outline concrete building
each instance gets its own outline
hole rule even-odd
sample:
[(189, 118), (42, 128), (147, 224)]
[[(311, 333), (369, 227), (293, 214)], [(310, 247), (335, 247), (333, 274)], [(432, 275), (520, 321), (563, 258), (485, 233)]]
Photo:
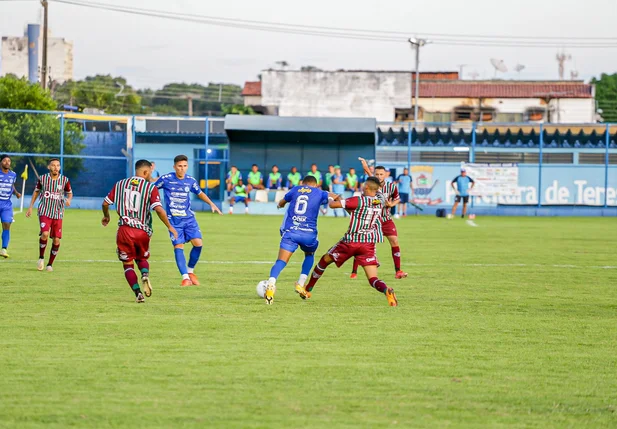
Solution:
[[(2, 37), (1, 45), (0, 70), (0, 77), (9, 74), (13, 74), (19, 77), (28, 77), (31, 82), (36, 82), (40, 80), (40, 68), (42, 63), (43, 39), (42, 30), (38, 24), (29, 24), (23, 37)], [(60, 83), (73, 79), (73, 42), (60, 38), (52, 37), (49, 30), (48, 35), (48, 65), (50, 79)]]
[[(383, 122), (399, 122), (413, 120), (415, 88), (415, 73), (396, 71), (278, 71), (269, 70), (262, 72), (262, 82), (246, 82), (243, 94), (246, 105), (253, 106), (258, 113), (285, 116), (348, 117), (371, 117)], [(460, 81), (456, 72), (422, 72), (420, 76), (419, 107), (419, 120), (426, 122), (460, 122), (469, 121), (500, 122), (521, 122), (525, 121), (558, 123), (595, 122), (595, 86), (578, 81)]]

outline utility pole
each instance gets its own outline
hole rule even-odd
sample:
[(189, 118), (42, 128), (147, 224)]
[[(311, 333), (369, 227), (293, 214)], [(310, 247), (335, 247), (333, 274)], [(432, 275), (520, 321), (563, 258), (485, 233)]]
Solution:
[(420, 53), (420, 48), (426, 45), (428, 42), (427, 40), (419, 38), (410, 38), (408, 40), (413, 50), (414, 48), (416, 52), (415, 59), (415, 94), (414, 117), (414, 124), (417, 123), (418, 116), (419, 90), (419, 75)]
[(43, 29), (43, 39), (42, 62), (41, 86), (45, 91), (47, 84), (47, 72), (48, 38), (48, 0), (41, 0), (41, 4), (43, 7), (44, 16)]

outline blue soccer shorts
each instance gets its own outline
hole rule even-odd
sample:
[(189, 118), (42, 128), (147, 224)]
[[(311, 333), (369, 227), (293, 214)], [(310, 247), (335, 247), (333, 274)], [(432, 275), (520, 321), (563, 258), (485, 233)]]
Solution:
[(0, 201), (0, 221), (3, 223), (12, 223), (13, 221), (13, 209), (12, 202), (9, 200), (5, 201)]
[(313, 234), (309, 234), (285, 231), (282, 236), (280, 247), (281, 248), (290, 252), (294, 253), (299, 246), (303, 252), (310, 253), (315, 253), (318, 247), (319, 243), (317, 239), (317, 235)]
[(188, 223), (181, 223), (177, 225), (171, 224), (176, 230), (178, 234), (178, 239), (174, 240), (173, 236), (170, 232), (170, 237), (174, 246), (180, 244), (184, 244), (191, 241), (193, 239), (199, 238), (200, 239), (202, 238), (202, 234), (198, 225), (197, 222), (192, 222)]

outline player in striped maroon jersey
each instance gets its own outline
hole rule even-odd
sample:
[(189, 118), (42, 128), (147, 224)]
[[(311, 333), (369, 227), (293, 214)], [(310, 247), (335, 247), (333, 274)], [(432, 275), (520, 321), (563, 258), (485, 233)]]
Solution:
[(49, 173), (41, 176), (39, 178), (32, 196), (30, 206), (26, 213), (26, 217), (31, 217), (33, 207), (39, 196), (40, 198), (38, 209), (38, 213), (40, 225), (39, 256), (37, 268), (40, 272), (45, 268), (44, 263), (45, 250), (50, 236), (53, 240), (49, 260), (46, 269), (48, 271), (53, 271), (52, 265), (58, 253), (62, 236), (62, 223), (65, 206), (70, 207), (71, 202), (73, 195), (69, 179), (60, 173), (60, 163), (59, 159), (54, 158), (49, 161), (48, 165)]
[[(401, 279), (406, 278), (409, 274), (401, 270), (401, 255), (397, 230), (394, 222), (391, 217), (390, 208), (384, 208), (382, 215), (380, 219), (382, 233), (390, 243), (395, 270), (395, 279)], [(377, 166), (374, 170), (374, 175), (380, 180), (381, 186), (381, 192), (387, 201), (391, 201), (399, 199), (398, 186), (394, 183), (385, 181), (387, 176), (386, 169), (382, 166)], [(360, 157), (359, 159), (362, 163), (366, 175), (370, 174), (370, 169), (365, 159)], [(357, 278), (358, 263), (354, 261), (351, 278)]]
[(383, 209), (395, 206), (399, 201), (386, 201), (378, 194), (381, 186), (379, 179), (371, 176), (366, 182), (363, 195), (338, 201), (331, 201), (329, 205), (331, 209), (342, 208), (350, 213), (350, 224), (348, 230), (341, 240), (324, 255), (314, 269), (310, 280), (305, 289), (296, 287), (296, 291), (302, 299), (310, 298), (312, 290), (316, 283), (330, 264), (335, 263), (337, 267), (341, 267), (348, 259), (354, 258), (363, 267), (370, 285), (377, 290), (385, 294), (389, 305), (394, 306), (398, 305), (397, 299), (393, 289), (387, 286), (383, 281), (378, 278), (378, 261), (376, 255), (375, 243), (380, 240), (381, 234), (379, 227), (379, 220)]
[[(118, 229), (116, 237), (118, 259), (123, 263), (125, 277), (136, 297), (136, 302), (141, 303), (145, 302), (144, 294), (149, 297), (153, 291), (149, 276), (149, 253), (150, 238), (153, 232), (151, 210), (155, 210), (158, 216), (168, 229), (175, 240), (178, 236), (176, 230), (172, 227), (161, 204), (158, 190), (154, 184), (150, 182), (152, 171), (152, 164), (146, 160), (138, 160), (135, 165), (135, 176), (118, 181), (106, 197), (102, 205), (103, 214), (102, 225), (106, 226), (110, 223), (109, 206), (114, 205), (119, 216)], [(140, 287), (137, 275), (134, 269), (134, 261), (136, 262), (142, 278), (143, 294)]]

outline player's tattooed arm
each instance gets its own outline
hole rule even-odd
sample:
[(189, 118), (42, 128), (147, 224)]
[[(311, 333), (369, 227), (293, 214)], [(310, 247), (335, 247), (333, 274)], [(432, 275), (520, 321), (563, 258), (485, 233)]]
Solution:
[(155, 207), (154, 211), (155, 210), (159, 218), (165, 225), (171, 234), (173, 235), (174, 239), (178, 239), (178, 234), (174, 227), (170, 224), (169, 220), (166, 213), (164, 209), (159, 205), (159, 206)]
[(198, 194), (198, 198), (205, 202), (206, 204), (210, 205), (211, 208), (214, 213), (219, 213), (217, 214), (222, 215), (222, 213), (216, 204), (213, 203), (207, 195), (203, 192), (202, 192)]
[(13, 184), (13, 194), (19, 199), (21, 198), (21, 194), (17, 191), (16, 187)]
[(358, 157), (358, 160), (361, 161), (364, 172), (367, 176), (372, 176), (367, 160), (361, 157)]

